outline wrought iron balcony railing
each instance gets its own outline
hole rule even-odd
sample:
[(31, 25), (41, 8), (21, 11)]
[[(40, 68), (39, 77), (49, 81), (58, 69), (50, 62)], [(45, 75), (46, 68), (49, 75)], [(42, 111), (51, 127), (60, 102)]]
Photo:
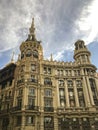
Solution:
[(44, 107), (44, 111), (47, 112), (54, 112), (54, 108), (52, 107)]
[(25, 108), (27, 110), (31, 110), (38, 111), (39, 109), (39, 107), (37, 106), (30, 105), (26, 105)]

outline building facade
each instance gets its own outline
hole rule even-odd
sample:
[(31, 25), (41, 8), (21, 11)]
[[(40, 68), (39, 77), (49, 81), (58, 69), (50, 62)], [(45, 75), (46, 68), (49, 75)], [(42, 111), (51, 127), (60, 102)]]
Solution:
[(20, 51), (21, 53), (16, 63), (11, 62), (6, 66), (0, 70), (0, 130), (98, 130), (98, 76), (96, 73), (96, 67), (91, 63), (90, 58), (91, 53), (90, 52), (85, 45), (84, 41), (79, 40), (75, 43), (74, 56), (74, 62), (58, 62), (53, 60), (52, 55), (50, 60), (45, 60), (43, 56), (43, 49), (39, 40), (38, 42), (35, 36), (34, 19), (33, 20), (30, 28), (30, 32), (28, 36), (27, 40), (20, 45)]

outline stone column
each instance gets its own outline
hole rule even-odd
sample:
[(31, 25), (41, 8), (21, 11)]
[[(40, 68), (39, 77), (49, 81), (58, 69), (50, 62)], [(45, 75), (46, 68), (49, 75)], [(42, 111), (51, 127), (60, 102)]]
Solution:
[(90, 100), (87, 87), (86, 81), (84, 75), (85, 75), (82, 67), (81, 72), (81, 73), (83, 77), (83, 87), (84, 99), (86, 104), (86, 108), (87, 107), (91, 106), (90, 101)]
[(65, 80), (65, 91), (66, 103), (66, 107), (70, 107), (69, 99), (68, 88), (67, 84), (67, 80)]
[(59, 103), (59, 87), (55, 87), (58, 86), (57, 82), (54, 78), (54, 85), (56, 86), (54, 86), (52, 94), (54, 94), (52, 96), (53, 98), (53, 102), (54, 112), (56, 112), (58, 107), (60, 106)]
[(26, 85), (27, 87), (26, 83), (23, 89), (23, 93), (22, 104), (22, 110), (26, 109), (25, 108), (25, 104), (26, 106), (27, 104), (28, 95), (27, 97), (28, 91), (26, 91)]
[(41, 119), (40, 122), (41, 120), (40, 125), (40, 130), (44, 130), (44, 117), (45, 116), (41, 115)]
[(54, 116), (54, 130), (58, 130), (58, 120), (57, 116)]
[(90, 107), (91, 106), (90, 99), (88, 92), (86, 81), (84, 76), (83, 78), (83, 91), (84, 89), (83, 93), (84, 91), (84, 95), (86, 106), (86, 107)]
[(25, 115), (23, 113), (22, 118), (22, 123), (21, 130), (25, 130)]
[(74, 80), (73, 81), (74, 92), (75, 98), (76, 107), (79, 107), (79, 102), (77, 89), (76, 85), (76, 81)]
[(94, 105), (94, 102), (92, 92), (91, 87), (89, 82), (89, 78), (87, 77), (86, 76), (88, 90), (91, 102), (91, 105)]

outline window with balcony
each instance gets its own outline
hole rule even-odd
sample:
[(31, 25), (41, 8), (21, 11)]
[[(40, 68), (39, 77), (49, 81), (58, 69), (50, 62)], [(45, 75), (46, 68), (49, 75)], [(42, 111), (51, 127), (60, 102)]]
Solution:
[(64, 81), (63, 80), (59, 80), (58, 83), (60, 87), (63, 87), (64, 85)]
[(30, 116), (30, 115), (26, 117), (26, 123), (27, 125), (31, 125), (34, 124), (34, 116)]
[(50, 89), (45, 89), (45, 91), (44, 92), (46, 97), (51, 97), (52, 95), (52, 90)]
[(19, 126), (20, 126), (22, 122), (22, 117), (21, 116), (17, 116), (17, 123), (16, 121), (18, 127)]
[(47, 107), (52, 107), (53, 105), (53, 100), (49, 98), (45, 98), (44, 102), (44, 106)]
[(37, 80), (35, 75), (31, 75), (31, 82), (37, 83)]
[(44, 84), (47, 85), (52, 85), (52, 83), (51, 78), (45, 78), (44, 80)]
[(49, 116), (45, 117), (44, 118), (44, 130), (55, 130), (53, 129), (54, 127), (54, 121), (53, 117)]
[(28, 97), (28, 105), (31, 106), (35, 106), (35, 99), (31, 97)]
[(29, 88), (29, 96), (35, 96), (35, 88)]
[(17, 102), (17, 106), (20, 110), (22, 106), (22, 99), (18, 99)]

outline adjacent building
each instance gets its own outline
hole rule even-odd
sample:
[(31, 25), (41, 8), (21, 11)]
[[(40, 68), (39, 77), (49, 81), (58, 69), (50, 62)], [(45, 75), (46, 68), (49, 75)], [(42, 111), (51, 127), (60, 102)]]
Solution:
[(74, 62), (62, 62), (54, 61), (51, 55), (50, 60), (45, 60), (43, 54), (43, 49), (40, 41), (37, 40), (35, 35), (34, 20), (33, 18), (32, 22), (27, 40), (20, 45), (20, 51), (21, 53), (16, 63), (13, 62), (13, 61), (0, 70), (0, 130), (98, 130), (98, 76), (96, 72), (96, 67), (91, 63), (90, 59), (91, 53), (87, 48), (83, 40), (79, 40), (75, 42), (74, 57)]

